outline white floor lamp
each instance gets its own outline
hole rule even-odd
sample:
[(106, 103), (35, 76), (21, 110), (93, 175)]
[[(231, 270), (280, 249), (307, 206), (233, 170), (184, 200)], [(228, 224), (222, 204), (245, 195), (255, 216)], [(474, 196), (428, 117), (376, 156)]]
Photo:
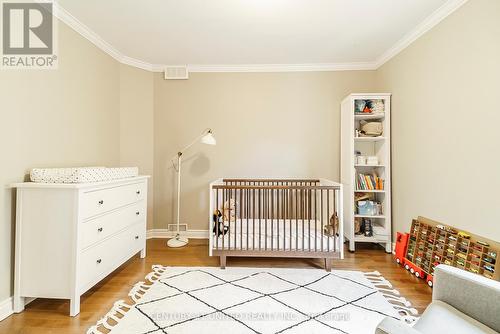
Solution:
[(176, 236), (168, 240), (167, 245), (170, 247), (181, 247), (187, 245), (189, 241), (188, 238), (180, 236), (180, 212), (181, 190), (181, 172), (182, 156), (184, 152), (199, 141), (204, 144), (211, 145), (216, 145), (216, 141), (210, 128), (203, 130), (203, 133), (194, 140), (192, 142), (177, 153), (177, 184), (177, 211), (176, 232)]

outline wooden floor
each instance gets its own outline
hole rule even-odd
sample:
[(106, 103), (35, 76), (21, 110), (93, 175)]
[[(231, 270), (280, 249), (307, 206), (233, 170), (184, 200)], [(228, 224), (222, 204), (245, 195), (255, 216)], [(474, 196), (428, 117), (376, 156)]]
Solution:
[[(148, 253), (146, 259), (141, 259), (137, 256), (126, 263), (92, 289), (82, 296), (81, 313), (76, 317), (68, 317), (69, 302), (64, 300), (38, 299), (29, 304), (24, 312), (12, 316), (0, 322), (0, 333), (83, 333), (107, 312), (115, 301), (119, 299), (126, 299), (128, 292), (133, 284), (144, 279), (145, 275), (150, 272), (152, 264), (159, 264), (167, 266), (218, 266), (218, 258), (209, 258), (207, 240), (191, 240), (189, 246), (179, 249), (166, 248), (166, 239), (152, 239), (147, 241)], [(347, 269), (365, 271), (379, 271), (405, 297), (410, 300), (413, 306), (422, 312), (430, 301), (432, 290), (423, 281), (418, 279), (397, 265), (393, 260), (392, 255), (385, 253), (381, 246), (365, 244), (360, 246), (354, 254), (346, 251), (344, 261), (337, 260), (333, 262), (333, 269)], [(286, 259), (252, 258), (228, 258), (228, 266), (315, 268), (321, 268), (322, 259)]]

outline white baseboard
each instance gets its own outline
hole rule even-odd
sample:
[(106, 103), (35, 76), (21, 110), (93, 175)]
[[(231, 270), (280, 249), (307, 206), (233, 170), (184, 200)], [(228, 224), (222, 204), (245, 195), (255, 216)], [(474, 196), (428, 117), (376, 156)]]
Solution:
[(0, 321), (1, 321), (13, 314), (13, 299), (14, 298), (10, 297), (5, 300), (1, 302), (0, 303)]
[[(147, 230), (147, 239), (158, 238), (170, 238), (175, 236), (175, 232), (167, 229), (149, 229), (151, 230)], [(185, 231), (181, 231), (181, 235), (192, 239), (208, 239), (209, 237), (209, 231), (207, 230), (189, 230)]]
[[(10, 297), (5, 300), (1, 302), (0, 303), (0, 322), (14, 313), (13, 310), (14, 309), (13, 304), (13, 297)], [(36, 299), (37, 298), (27, 297), (25, 299), (25, 305), (27, 305)]]

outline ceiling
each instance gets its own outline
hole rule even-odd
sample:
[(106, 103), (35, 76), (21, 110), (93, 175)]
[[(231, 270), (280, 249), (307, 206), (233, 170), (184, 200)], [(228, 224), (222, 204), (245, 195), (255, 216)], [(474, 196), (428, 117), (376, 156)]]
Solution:
[(166, 65), (187, 65), (191, 68), (232, 68), (276, 66), (302, 68), (336, 67), (342, 69), (376, 67), (422, 34), (467, 0), (142, 0), (59, 0), (60, 18), (95, 43), (123, 62), (156, 71)]

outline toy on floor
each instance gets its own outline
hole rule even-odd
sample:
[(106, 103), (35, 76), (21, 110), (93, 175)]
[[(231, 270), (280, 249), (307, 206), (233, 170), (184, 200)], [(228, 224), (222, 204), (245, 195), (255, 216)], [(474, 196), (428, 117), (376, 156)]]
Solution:
[[(413, 253), (413, 249), (408, 250), (409, 241), (411, 237), (409, 233), (403, 233), (397, 232), (397, 236), (395, 250), (395, 258), (397, 263), (403, 265), (406, 270), (408, 270), (418, 278), (426, 279), (427, 283), (431, 288), (433, 284), (432, 275), (428, 275), (423, 269), (417, 266), (407, 258), (407, 253)], [(433, 267), (440, 263), (436, 261), (433, 265)]]
[(222, 214), (220, 210), (216, 209), (214, 212), (213, 217), (213, 223), (214, 221), (213, 229), (213, 233), (217, 235), (217, 237), (221, 235), (225, 235), (228, 231), (229, 227), (224, 225), (224, 222), (222, 218)]
[(409, 233), (403, 233), (397, 232), (396, 244), (395, 249), (395, 258), (397, 263), (399, 264), (403, 263), (404, 259), (406, 255), (409, 236)]
[(410, 233), (397, 233), (395, 253), (395, 259), (397, 263), (402, 265), (418, 278), (425, 279), (428, 285), (432, 287), (433, 283), (433, 275), (435, 267), (441, 263), (456, 267), (495, 280), (500, 280), (500, 275), (496, 266), (496, 257), (500, 246), (497, 242), (480, 237), (465, 231), (460, 231), (450, 226), (440, 224), (420, 216), (417, 220), (413, 220)]
[(336, 236), (338, 235), (339, 227), (339, 221), (338, 217), (336, 213), (335, 213), (330, 217), (329, 224), (325, 226), (324, 227), (324, 234), (328, 236)]

